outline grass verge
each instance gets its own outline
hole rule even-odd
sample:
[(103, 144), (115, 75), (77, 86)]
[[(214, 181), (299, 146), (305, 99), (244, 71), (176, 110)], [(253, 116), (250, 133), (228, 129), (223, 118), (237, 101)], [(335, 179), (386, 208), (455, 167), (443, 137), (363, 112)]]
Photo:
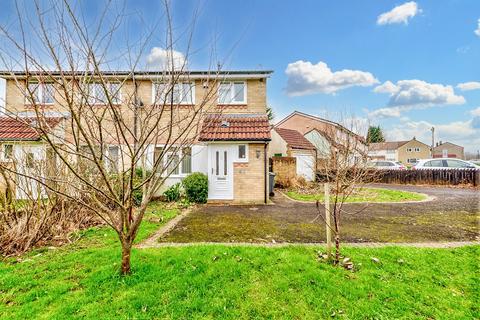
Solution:
[[(426, 196), (419, 193), (397, 190), (374, 188), (361, 188), (345, 200), (346, 203), (365, 202), (393, 202), (416, 201), (426, 200)], [(313, 202), (317, 201), (323, 202), (325, 197), (323, 193), (312, 193), (310, 190), (305, 192), (297, 190), (288, 190), (286, 193), (289, 197), (296, 200)]]
[[(207, 246), (134, 250), (132, 258), (133, 274), (127, 277), (118, 276), (120, 249), (113, 233), (105, 229), (93, 229), (84, 233), (82, 239), (71, 245), (56, 249), (33, 252), (20, 262), (12, 259), (0, 262), (0, 319), (36, 319), (66, 318), (107, 319), (115, 318), (210, 319), (249, 319), (253, 318), (290, 319), (320, 319), (335, 317), (345, 319), (374, 318), (458, 319), (479, 318), (478, 259), (480, 245), (453, 249), (377, 248), (345, 248), (344, 253), (351, 258), (359, 270), (353, 273), (316, 260), (316, 248), (302, 246), (279, 248)], [(158, 227), (147, 219), (142, 226), (139, 237), (144, 238)], [(372, 257), (378, 258), (380, 263), (372, 262)]]

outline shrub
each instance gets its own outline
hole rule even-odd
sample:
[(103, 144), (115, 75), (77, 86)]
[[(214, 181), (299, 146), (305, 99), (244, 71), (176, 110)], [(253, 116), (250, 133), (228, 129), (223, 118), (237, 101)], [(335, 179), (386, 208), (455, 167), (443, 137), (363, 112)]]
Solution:
[(183, 184), (185, 191), (187, 199), (191, 202), (200, 203), (206, 203), (208, 196), (208, 178), (204, 173), (195, 172), (186, 177), (183, 181)]
[(168, 188), (163, 194), (165, 197), (166, 201), (171, 202), (175, 202), (179, 200), (181, 196), (181, 185), (180, 183), (176, 183)]

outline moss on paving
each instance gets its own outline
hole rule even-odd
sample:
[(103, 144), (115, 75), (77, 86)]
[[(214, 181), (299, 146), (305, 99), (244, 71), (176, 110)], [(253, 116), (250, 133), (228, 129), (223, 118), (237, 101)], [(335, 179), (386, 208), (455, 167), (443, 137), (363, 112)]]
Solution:
[[(418, 193), (405, 191), (376, 188), (360, 188), (346, 198), (344, 202), (348, 203), (363, 202), (393, 202), (416, 201), (426, 200), (426, 196)], [(286, 193), (289, 197), (296, 200), (313, 202), (317, 201), (323, 202), (325, 199), (323, 191), (319, 192), (314, 189), (309, 189), (305, 190), (287, 190)], [(333, 197), (331, 195), (331, 201), (333, 201)]]
[[(11, 259), (0, 262), (0, 318), (5, 319), (118, 319), (132, 318), (139, 319), (323, 319), (331, 318), (354, 319), (474, 319), (479, 317), (478, 260), (480, 245), (453, 249), (380, 248), (345, 248), (344, 253), (351, 258), (357, 269), (354, 273), (317, 260), (317, 251), (324, 248), (289, 247), (279, 248), (205, 246), (174, 248), (134, 249), (132, 256), (133, 274), (127, 277), (118, 276), (120, 250), (115, 235), (109, 229), (92, 229), (83, 233), (82, 239), (74, 244), (52, 250), (38, 250), (25, 256), (21, 260)], [(141, 227), (140, 237), (146, 237), (156, 226), (147, 220)], [(372, 262), (372, 257), (378, 258), (380, 263)]]

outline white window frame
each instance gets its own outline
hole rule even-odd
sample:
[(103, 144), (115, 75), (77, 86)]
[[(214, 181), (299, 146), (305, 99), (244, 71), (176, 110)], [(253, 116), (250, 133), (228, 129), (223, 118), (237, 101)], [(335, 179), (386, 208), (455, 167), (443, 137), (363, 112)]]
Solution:
[[(42, 105), (54, 105), (55, 101), (55, 94), (54, 83), (50, 82), (43, 82), (29, 81), (31, 82), (27, 82), (25, 90), (25, 105), (31, 105), (35, 104)], [(28, 87), (29, 85), (33, 85), (35, 84), (39, 86), (38, 87), (35, 91), (39, 93), (38, 94), (34, 94), (35, 99), (38, 95), (40, 101), (31, 101), (31, 98), (30, 93)], [(45, 93), (46, 89), (44, 88), (48, 85), (52, 85), (52, 101), (50, 102), (45, 102), (45, 97), (46, 97)]]
[(413, 150), (413, 148), (409, 147), (410, 148), (406, 148), (407, 153), (408, 152), (412, 152)]
[[(249, 158), (249, 147), (247, 143), (243, 144), (244, 143), (236, 145), (236, 147), (235, 162), (242, 163), (247, 163)], [(245, 146), (245, 158), (240, 158), (239, 155), (240, 151), (239, 150), (240, 146)]]
[[(168, 157), (172, 155), (178, 155), (179, 159), (179, 163), (177, 167), (178, 173), (179, 174), (173, 174), (175, 173), (170, 174), (169, 177), (176, 178), (182, 178), (187, 176), (193, 173), (193, 166), (191, 166), (190, 171), (189, 173), (183, 173), (183, 162), (182, 164), (183, 158), (183, 149), (188, 147), (184, 146), (183, 146), (175, 150), (173, 150), (177, 147), (170, 147), (173, 149), (168, 151), (164, 154), (162, 161), (163, 161), (163, 166), (164, 170), (162, 174), (163, 176), (167, 176), (169, 174), (168, 169)], [(154, 145), (153, 149), (157, 148), (157, 147), (166, 149), (166, 145)], [(190, 155), (192, 158), (191, 162), (193, 159), (193, 154), (192, 150)], [(193, 146), (188, 146), (191, 150)], [(155, 161), (155, 159), (152, 160)]]
[[(217, 104), (220, 105), (243, 105), (247, 104), (247, 95), (248, 97), (247, 90), (247, 81), (224, 81), (226, 82), (221, 82), (218, 84), (217, 93)], [(230, 89), (230, 102), (220, 102), (220, 87), (223, 85), (229, 85)], [(242, 83), (244, 86), (244, 90), (243, 101), (234, 101), (235, 92), (234, 87), (235, 82), (236, 83)]]
[[(108, 86), (109, 90), (109, 94), (112, 101), (113, 105), (120, 105), (122, 100), (122, 89), (121, 82), (115, 81), (111, 81), (109, 82), (105, 82), (105, 85)], [(99, 97), (96, 96), (97, 92), (96, 91), (92, 91), (92, 87), (99, 85), (102, 90), (103, 90), (102, 82), (94, 81), (92, 82), (86, 83), (87, 88), (88, 92), (88, 103), (92, 105), (106, 105), (109, 103), (106, 101), (100, 101)], [(120, 86), (117, 93), (117, 97), (116, 98), (110, 87), (113, 83)]]
[(415, 147), (414, 150), (416, 152), (420, 152), (420, 147)]
[[(176, 105), (195, 105), (195, 82), (193, 81), (184, 81), (176, 83), (175, 82), (174, 86), (188, 84), (190, 84), (191, 90), (191, 101), (184, 102), (183, 95), (184, 91), (182, 89), (180, 92), (182, 95), (180, 101), (181, 102), (172, 102)], [(152, 81), (152, 104), (156, 104), (163, 103), (168, 104), (170, 103), (169, 99), (168, 101), (163, 97), (159, 97), (159, 99), (157, 102), (156, 98), (156, 93), (157, 95), (156, 89), (157, 85), (166, 84), (164, 85), (169, 85), (169, 83), (168, 82), (156, 81)]]

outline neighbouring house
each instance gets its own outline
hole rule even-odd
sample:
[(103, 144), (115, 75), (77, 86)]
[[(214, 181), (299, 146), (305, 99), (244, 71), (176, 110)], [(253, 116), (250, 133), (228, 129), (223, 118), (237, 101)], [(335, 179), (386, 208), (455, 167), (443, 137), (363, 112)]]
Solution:
[(300, 132), (291, 129), (277, 128), (273, 128), (271, 131), (271, 140), (269, 148), (269, 157), (294, 157), (296, 160), (296, 173), (298, 177), (302, 177), (309, 181), (314, 181), (316, 173), (316, 149), (314, 145), (303, 136)]
[(464, 151), (464, 147), (449, 142), (445, 142), (439, 141), (433, 149), (433, 158), (456, 158), (463, 159), (465, 158)]
[(322, 118), (297, 111), (295, 111), (274, 125), (275, 128), (290, 129), (295, 130), (302, 134), (310, 143), (314, 145), (317, 153), (317, 165), (321, 166), (328, 163), (327, 161), (341, 148), (349, 148), (353, 149), (351, 163), (354, 163), (366, 158), (367, 154), (367, 147), (364, 138), (355, 133), (338, 123)]
[(397, 161), (406, 164), (413, 164), (422, 159), (430, 158), (430, 146), (418, 140), (414, 137), (413, 139), (404, 141), (394, 141), (375, 143), (369, 143), (368, 157), (373, 160), (382, 160)]
[[(37, 119), (29, 117), (22, 118), (21, 120), (3, 116), (0, 119), (0, 162), (7, 166), (14, 165), (14, 158), (16, 165), (20, 165), (20, 172), (28, 174), (33, 170), (39, 170), (34, 164), (40, 161), (45, 161), (49, 166), (53, 166), (55, 158), (51, 148), (47, 147), (43, 140), (44, 136), (35, 128), (39, 126)], [(30, 181), (19, 175), (11, 182), (17, 198), (22, 199), (31, 198), (35, 198), (44, 192), (37, 182)], [(42, 118), (44, 128), (47, 128), (49, 137), (53, 141), (60, 143), (64, 133), (64, 118), (60, 116), (50, 117)], [(4, 187), (6, 182), (3, 176), (2, 181)]]
[[(179, 80), (175, 85), (173, 99), (178, 116), (188, 120), (190, 115), (189, 110), (196, 110), (204, 100), (207, 89), (214, 85), (214, 97), (207, 102), (198, 130), (192, 130), (193, 145), (178, 149), (163, 158), (170, 174), (159, 194), (167, 187), (181, 181), (192, 172), (202, 172), (208, 176), (209, 184), (208, 200), (237, 203), (265, 203), (268, 198), (268, 165), (267, 150), (270, 139), (270, 126), (266, 111), (266, 83), (272, 71), (222, 71), (218, 72), (198, 71), (187, 71), (176, 74)], [(38, 75), (31, 73), (27, 76), (22, 72), (1, 72), (0, 77), (6, 80), (5, 114), (28, 118), (32, 112), (31, 104), (25, 97), (26, 89), (35, 90), (38, 101), (45, 113), (60, 114), (70, 123), (68, 111), (63, 106), (64, 97), (53, 81), (44, 80), (61, 75), (54, 72)], [(126, 99), (133, 97), (138, 100), (143, 108), (156, 108), (156, 97), (167, 95), (163, 100), (170, 99), (169, 93), (164, 92), (164, 83), (171, 78), (163, 72), (102, 72), (102, 79), (108, 83), (113, 97), (124, 117), (130, 120), (133, 129), (135, 123), (133, 110), (127, 107)], [(120, 144), (114, 139), (103, 144), (111, 164), (121, 170), (125, 162), (130, 160), (120, 156), (128, 145), (134, 143), (134, 139), (128, 138), (128, 144)], [(26, 141), (12, 139), (2, 141), (3, 157), (8, 157), (12, 149), (29, 149), (31, 144), (37, 147), (39, 155), (45, 156), (45, 145), (41, 138), (35, 136), (35, 140)], [(159, 136), (154, 143), (146, 146), (145, 168), (150, 169), (165, 147), (164, 136)], [(93, 105), (101, 110), (105, 105), (103, 92), (95, 87), (98, 80), (95, 75), (89, 75), (85, 85), (94, 99)], [(61, 143), (71, 144), (73, 140), (71, 126), (67, 125)], [(82, 73), (67, 75), (76, 81), (82, 82)], [(3, 128), (7, 135), (14, 134), (15, 128)], [(171, 121), (167, 115), (163, 121)], [(164, 126), (161, 121), (157, 127)]]

